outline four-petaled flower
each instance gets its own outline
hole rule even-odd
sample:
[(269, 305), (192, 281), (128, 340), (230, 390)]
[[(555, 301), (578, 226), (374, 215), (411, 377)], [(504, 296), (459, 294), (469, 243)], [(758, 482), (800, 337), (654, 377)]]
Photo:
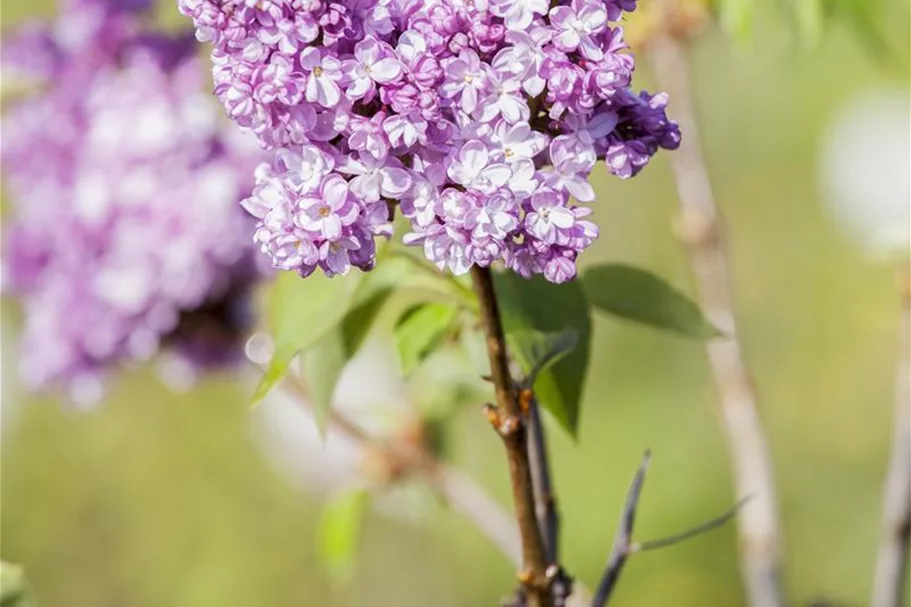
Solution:
[(571, 229), (575, 223), (575, 217), (572, 211), (565, 206), (565, 201), (562, 196), (552, 190), (547, 189), (534, 194), (531, 198), (531, 205), (532, 211), (526, 214), (525, 221), (527, 229), (531, 235), (548, 244), (556, 244), (560, 240), (566, 240)]
[(600, 60), (603, 56), (603, 51), (593, 36), (605, 31), (608, 15), (603, 3), (595, 0), (573, 0), (570, 6), (557, 6), (551, 9), (550, 14), (551, 23), (558, 31), (554, 38), (554, 45), (559, 49), (566, 52), (578, 51), (588, 60)]
[(300, 53), (300, 65), (309, 74), (306, 81), (305, 95), (307, 102), (316, 103), (326, 108), (335, 106), (340, 102), (340, 90), (337, 83), (342, 79), (341, 61), (330, 55), (322, 55), (319, 49), (309, 46)]
[(549, 0), (491, 0), (490, 9), (493, 14), (502, 17), (507, 28), (514, 30), (524, 30), (530, 25), (535, 15), (546, 15), (550, 4)]
[(448, 170), (448, 175), (454, 182), (482, 193), (490, 194), (506, 184), (512, 175), (508, 165), (500, 163), (490, 163), (490, 155), (486, 146), (480, 141), (470, 141), (464, 145), (459, 153), (458, 159), (453, 161)]
[(356, 45), (354, 52), (355, 59), (343, 62), (345, 78), (348, 83), (345, 96), (352, 101), (363, 98), (365, 102), (371, 102), (376, 92), (376, 84), (389, 84), (399, 80), (403, 72), (402, 66), (391, 47), (372, 38), (367, 38)]
[(318, 197), (307, 196), (300, 199), (297, 203), (298, 209), (294, 217), (294, 223), (302, 229), (316, 233), (328, 240), (337, 240), (341, 237), (343, 227), (352, 225), (359, 215), (359, 209), (349, 195), (349, 186), (347, 181), (339, 175), (331, 174), (324, 179), (318, 191)]
[(449, 98), (457, 99), (463, 111), (469, 114), (473, 113), (477, 106), (479, 93), (486, 88), (489, 68), (485, 67), (475, 51), (466, 49), (461, 52), (458, 58), (450, 63), (446, 72), (446, 79), (441, 88), (443, 95)]

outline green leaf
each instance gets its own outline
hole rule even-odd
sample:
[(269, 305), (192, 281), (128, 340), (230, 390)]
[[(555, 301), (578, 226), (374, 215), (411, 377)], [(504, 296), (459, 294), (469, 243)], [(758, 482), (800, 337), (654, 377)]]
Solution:
[(408, 375), (441, 344), (444, 339), (455, 327), (455, 321), (458, 310), (454, 305), (439, 303), (422, 303), (409, 308), (397, 322), (394, 330), (397, 349), (403, 373)]
[(563, 331), (546, 333), (534, 330), (528, 330), (516, 331), (509, 334), (510, 345), (516, 352), (527, 375), (531, 386), (539, 374), (553, 365), (570, 353), (577, 346), (579, 339), (578, 333), (571, 327), (566, 327)]
[(311, 401), (314, 408), (314, 417), (321, 436), (325, 436), (332, 404), (332, 400), (338, 380), (349, 359), (342, 329), (336, 329), (324, 335), (320, 340), (304, 351), (301, 355), (301, 372), (308, 388)]
[[(313, 388), (324, 391), (331, 390), (345, 362), (356, 354), (388, 300), (396, 290), (423, 285), (420, 279), (424, 276), (415, 272), (414, 262), (384, 253), (376, 268), (368, 273), (353, 271), (348, 275), (329, 278), (318, 272), (304, 279), (291, 272), (283, 272), (278, 275), (268, 297), (268, 314), (271, 328), (276, 341), (275, 354), (254, 393), (254, 403), (263, 398), (285, 374), (294, 356), (303, 351), (302, 362), (304, 368), (319, 366), (307, 352), (313, 348), (328, 358), (322, 363), (319, 382), (326, 381), (326, 385)], [(318, 397), (320, 411), (327, 412), (331, 394)], [(344, 357), (340, 364), (340, 351)]]
[(822, 34), (824, 15), (823, 4), (822, 0), (792, 0), (794, 15), (800, 37), (805, 46), (809, 48), (814, 48), (819, 44)]
[(590, 302), (599, 309), (628, 320), (675, 332), (691, 338), (709, 339), (722, 334), (705, 319), (697, 305), (685, 295), (657, 276), (643, 269), (621, 264), (605, 264), (590, 269), (584, 274), (583, 285)]
[(744, 43), (751, 38), (756, 9), (755, 0), (715, 0), (714, 4), (722, 27), (727, 33), (739, 42)]
[(331, 497), (322, 510), (317, 529), (317, 546), (319, 557), (333, 580), (340, 583), (348, 580), (355, 569), (357, 546), (361, 527), (369, 502), (370, 494), (363, 488), (348, 489)]
[(267, 304), (268, 319), (276, 344), (275, 354), (254, 393), (254, 403), (264, 397), (284, 375), (291, 361), (297, 353), (311, 346), (327, 333), (334, 330), (348, 312), (355, 293), (364, 274), (356, 270), (347, 275), (328, 278), (318, 271), (305, 279), (292, 272), (279, 272), (269, 293)]
[(5, 562), (0, 562), (0, 607), (35, 607), (36, 603), (30, 586), (25, 576), (21, 566)]
[(496, 273), (493, 278), (501, 304), (505, 332), (516, 356), (529, 372), (535, 367), (535, 361), (525, 355), (526, 346), (521, 343), (523, 334), (530, 332), (562, 334), (569, 329), (577, 336), (577, 346), (551, 365), (538, 373), (533, 387), (539, 401), (571, 435), (576, 436), (581, 398), (589, 360), (591, 333), (590, 310), (583, 291), (578, 281), (557, 285), (548, 282), (539, 276), (528, 281), (513, 273)]
[(293, 272), (280, 272), (276, 279), (269, 298), (269, 315), (273, 332), (279, 345), (288, 343), (292, 344), (299, 350), (306, 348), (338, 324), (348, 311), (355, 293), (364, 274), (359, 271), (352, 271), (347, 275), (328, 278), (319, 271), (303, 279)]
[(346, 355), (350, 359), (359, 350), (376, 320), (392, 293), (392, 289), (384, 289), (376, 292), (365, 301), (348, 312), (342, 322), (342, 333)]
[(901, 63), (881, 32), (879, 24), (881, 20), (879, 13), (882, 9), (882, 3), (869, 0), (829, 0), (826, 4), (825, 8), (832, 18), (842, 20), (849, 28), (853, 29), (867, 47), (879, 60), (896, 65)]
[(349, 357), (356, 353), (382, 309), (394, 292), (406, 289), (422, 289), (452, 295), (452, 284), (436, 271), (427, 272), (425, 268), (418, 268), (424, 262), (401, 253), (390, 253), (374, 270), (365, 275), (355, 292), (351, 308), (343, 322), (343, 329)]
[(285, 343), (277, 346), (268, 366), (255, 389), (252, 399), (252, 403), (256, 404), (265, 397), (278, 382), (282, 379), (298, 351), (293, 344)]

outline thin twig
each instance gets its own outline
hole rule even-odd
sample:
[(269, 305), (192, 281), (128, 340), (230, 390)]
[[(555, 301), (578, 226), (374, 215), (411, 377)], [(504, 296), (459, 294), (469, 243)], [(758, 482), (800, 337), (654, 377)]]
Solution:
[(628, 492), (609, 558), (595, 595), (591, 603), (592, 607), (605, 607), (614, 589), (629, 556), (635, 553), (667, 547), (708, 532), (722, 526), (736, 516), (749, 497), (744, 498), (723, 514), (691, 528), (664, 538), (642, 542), (633, 542), (632, 538), (636, 515), (646, 474), (651, 460), (650, 452), (646, 451)]
[(551, 603), (544, 544), (535, 513), (535, 503), (527, 443), (527, 434), (522, 411), (509, 369), (505, 339), (496, 295), (490, 269), (473, 266), (471, 272), (475, 292), (478, 299), (481, 319), (485, 334), (492, 381), (495, 389), (496, 407), (488, 411), (490, 419), (501, 437), (506, 451), (516, 517), (522, 541), (523, 564), (518, 577), (525, 588), (528, 607), (550, 607)]
[(780, 578), (779, 517), (777, 507), (771, 458), (758, 410), (757, 400), (742, 355), (736, 323), (722, 221), (714, 199), (707, 169), (701, 152), (689, 82), (689, 67), (685, 49), (675, 40), (664, 38), (653, 42), (650, 50), (659, 86), (668, 93), (684, 136), (679, 150), (669, 156), (681, 205), (681, 237), (688, 246), (702, 309), (707, 318), (722, 332), (723, 336), (707, 342), (706, 347), (732, 460), (733, 474), (737, 494), (754, 496), (738, 518), (739, 546), (742, 573), (751, 607), (781, 607), (785, 604)]
[(638, 503), (640, 498), (646, 472), (650, 464), (651, 457), (650, 452), (646, 451), (628, 492), (607, 565), (600, 581), (592, 602), (592, 607), (602, 607), (606, 605), (629, 555), (632, 535)]
[(528, 447), (532, 473), (536, 514), (544, 541), (547, 561), (549, 565), (559, 564), (559, 539), (560, 521), (551, 476), (548, 450), (540, 413), (540, 405), (535, 397), (531, 396), (528, 400)]
[(871, 607), (900, 607), (908, 604), (903, 599), (908, 572), (909, 546), (911, 539), (911, 293), (907, 265), (899, 269), (899, 281), (901, 294), (900, 349), (896, 373), (896, 386), (892, 454), (885, 484), (882, 528), (875, 573)]
[(552, 478), (545, 430), (541, 419), (540, 404), (529, 387), (522, 395), (527, 400), (528, 449), (532, 475), (536, 515), (545, 546), (545, 555), (548, 565), (548, 575), (552, 576), (551, 589), (551, 597), (554, 607), (565, 607), (574, 591), (574, 581), (561, 567), (559, 559), (559, 544), (560, 520)]
[(634, 543), (631, 547), (631, 552), (639, 552), (667, 547), (684, 541), (691, 538), (708, 532), (724, 525), (736, 516), (742, 507), (752, 496), (746, 496), (724, 513), (715, 518), (695, 526), (689, 529), (661, 539)]

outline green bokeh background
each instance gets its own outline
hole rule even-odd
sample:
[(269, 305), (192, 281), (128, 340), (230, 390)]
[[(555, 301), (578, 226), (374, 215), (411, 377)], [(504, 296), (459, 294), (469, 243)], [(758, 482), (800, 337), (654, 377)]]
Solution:
[[(776, 466), (785, 544), (787, 591), (796, 606), (824, 596), (846, 605), (862, 605), (868, 596), (879, 522), (881, 489), (889, 446), (898, 307), (890, 267), (871, 263), (828, 217), (817, 186), (819, 141), (836, 108), (858, 92), (881, 86), (908, 87), (908, 2), (884, 1), (878, 24), (895, 55), (885, 60), (869, 50), (843, 25), (832, 25), (818, 49), (800, 52), (784, 25), (767, 19), (759, 23), (753, 44), (738, 49), (711, 29), (699, 40), (694, 59), (696, 96), (708, 164), (731, 234), (735, 286), (746, 356), (754, 374)], [(333, 585), (321, 570), (312, 545), (321, 500), (285, 484), (252, 445), (248, 421), (248, 386), (226, 377), (208, 379), (194, 392), (175, 397), (143, 371), (131, 372), (101, 409), (85, 414), (22, 395), (5, 368), (4, 405), (25, 401), (3, 431), (2, 446), (2, 559), (24, 564), (41, 606), (144, 607), (366, 605), (399, 606), (496, 605), (511, 587), (511, 565), (467, 523), (441, 506), (431, 504), (426, 521), (416, 525), (373, 513), (365, 524), (356, 576), (349, 585)], [(734, 500), (725, 447), (701, 345), (599, 316), (578, 443), (552, 431), (555, 473), (564, 524), (563, 549), (566, 566), (592, 587), (603, 565), (626, 488), (644, 448), (655, 454), (637, 523), (642, 539), (665, 535), (726, 509)], [(693, 290), (687, 259), (671, 231), (676, 201), (665, 153), (637, 179), (622, 183), (596, 170), (596, 217), (603, 235), (584, 263), (621, 260), (649, 267), (689, 293)], [(684, 544), (634, 557), (625, 571), (613, 604), (617, 607), (736, 607), (744, 604), (737, 566), (735, 533), (731, 526)], [(449, 432), (454, 459), (504, 504), (510, 503), (501, 448), (475, 406), (466, 406)], [(30, 15), (52, 12), (47, 1), (2, 0), (4, 29)], [(4, 366), (15, 366), (15, 310), (4, 306)], [(646, 63), (640, 62), (637, 85), (653, 89)]]

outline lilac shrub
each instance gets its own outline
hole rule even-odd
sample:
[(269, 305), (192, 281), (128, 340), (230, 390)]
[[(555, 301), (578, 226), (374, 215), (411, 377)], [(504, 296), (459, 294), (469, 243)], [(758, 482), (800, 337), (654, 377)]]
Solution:
[(148, 360), (165, 348), (170, 354), (170, 370), (182, 370), (173, 380), (185, 379), (189, 370), (243, 356), (239, 330), (245, 326), (245, 296), (256, 275), (251, 220), (236, 206), (252, 185), (250, 173), (260, 158), (256, 144), (225, 124), (205, 88), (206, 70), (195, 56), (192, 36), (151, 34), (139, 28), (143, 4), (84, 1), (66, 3), (57, 22), (28, 25), (4, 45), (4, 74), (25, 76), (41, 85), (35, 93), (10, 104), (3, 121), (4, 184), (11, 211), (4, 227), (3, 290), (21, 300), (24, 317), (23, 338), (19, 364), (29, 388), (64, 387), (77, 402), (92, 402), (101, 397), (105, 372), (118, 364)]
[(177, 0), (181, 11), (193, 19), (198, 40), (211, 42), (215, 92), (236, 125), (255, 134), (273, 156), (256, 170), (256, 186), (243, 206), (258, 219), (255, 240), (274, 267), (307, 276), (319, 268), (328, 275), (346, 274), (352, 266), (368, 271), (376, 263), (376, 236), (390, 236), (393, 209), (397, 207), (411, 224), (403, 242), (421, 247), (429, 261), (456, 274), (498, 261), (525, 277), (540, 273), (554, 283), (575, 278), (577, 256), (598, 237), (598, 227), (588, 219), (595, 195), (587, 179), (600, 158), (611, 173), (625, 179), (639, 172), (659, 148), (676, 149), (680, 139), (679, 127), (665, 116), (666, 97), (630, 89), (634, 62), (617, 21), (635, 8), (635, 0), (477, 0), (359, 0), (344, 3), (305, 0)]

